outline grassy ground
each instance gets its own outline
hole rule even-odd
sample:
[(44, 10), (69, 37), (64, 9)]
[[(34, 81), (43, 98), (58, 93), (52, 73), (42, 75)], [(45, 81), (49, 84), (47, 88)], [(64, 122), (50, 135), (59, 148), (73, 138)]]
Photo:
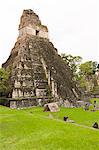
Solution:
[[(0, 111), (0, 149), (3, 150), (99, 150), (99, 130), (98, 130), (91, 128), (86, 128), (88, 127), (86, 126), (91, 127), (96, 120), (99, 124), (99, 111), (94, 112), (88, 111), (84, 111), (84, 110), (80, 108), (76, 108), (72, 109), (61, 108), (61, 111), (57, 113), (43, 112), (43, 108), (36, 108), (38, 107), (20, 110), (12, 110), (8, 108), (0, 106)], [(62, 120), (64, 116), (69, 116), (69, 120), (70, 119), (75, 121), (75, 123), (66, 123)], [(76, 124), (80, 124), (82, 126), (77, 126)]]
[(94, 98), (89, 101), (93, 104), (95, 100), (98, 105), (99, 103), (99, 98)]

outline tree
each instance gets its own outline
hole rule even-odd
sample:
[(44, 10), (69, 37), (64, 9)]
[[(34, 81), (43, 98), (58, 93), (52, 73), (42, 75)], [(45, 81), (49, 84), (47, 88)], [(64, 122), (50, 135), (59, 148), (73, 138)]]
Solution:
[(80, 65), (80, 71), (79, 72), (80, 74), (85, 76), (88, 77), (94, 74), (95, 74), (95, 73), (97, 66), (97, 62), (89, 61), (86, 62)]
[(99, 64), (98, 66), (97, 62), (92, 61), (88, 61), (84, 63), (82, 63), (82, 57), (78, 56), (67, 55), (65, 54), (61, 54), (62, 59), (67, 63), (72, 71), (74, 76), (74, 81), (75, 79), (77, 83), (78, 81), (78, 87), (79, 87), (84, 90), (88, 91), (92, 90), (96, 85), (97, 87), (96, 77), (95, 73), (97, 68), (99, 68)]
[(98, 62), (88, 61), (84, 63), (82, 63), (79, 67), (79, 73), (78, 71), (79, 75), (79, 83), (80, 87), (86, 89), (86, 91), (90, 92), (90, 90), (91, 92), (96, 85), (97, 85), (95, 71), (96, 73), (97, 63)]
[(63, 53), (64, 54), (61, 54), (62, 59), (68, 64), (70, 68), (73, 73), (73, 74), (76, 78), (77, 74), (77, 73), (79, 69), (79, 65), (81, 64), (82, 58), (81, 56), (73, 56), (69, 54), (70, 55), (67, 55)]
[(0, 96), (6, 95), (4, 94), (7, 92), (8, 88), (8, 83), (9, 73), (2, 68), (0, 68)]

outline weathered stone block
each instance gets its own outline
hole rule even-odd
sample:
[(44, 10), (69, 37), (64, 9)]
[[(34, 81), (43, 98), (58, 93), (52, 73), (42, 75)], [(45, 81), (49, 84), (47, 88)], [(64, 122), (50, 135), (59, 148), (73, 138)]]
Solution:
[(17, 108), (17, 101), (13, 101), (15, 100), (11, 101), (10, 102), (10, 108), (15, 109)]

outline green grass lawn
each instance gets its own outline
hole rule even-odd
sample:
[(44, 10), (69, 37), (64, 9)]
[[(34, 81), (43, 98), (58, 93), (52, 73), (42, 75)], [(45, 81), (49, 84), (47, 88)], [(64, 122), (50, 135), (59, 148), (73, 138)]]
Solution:
[(90, 101), (93, 105), (94, 101), (97, 101), (95, 102), (99, 104), (99, 98), (94, 98), (90, 100)]
[[(0, 150), (99, 150), (99, 130), (97, 130), (92, 128), (88, 128), (86, 127), (91, 127), (96, 120), (99, 124), (99, 111), (93, 112), (89, 111), (85, 111), (81, 108), (61, 108), (60, 112), (54, 113), (47, 112), (43, 112), (43, 108), (39, 108), (37, 107), (19, 110), (12, 110), (12, 109), (1, 106), (0, 109)], [(68, 116), (69, 118), (70, 119), (75, 121), (75, 123), (67, 123), (63, 121), (63, 116)], [(82, 126), (77, 126), (76, 124), (80, 124)]]

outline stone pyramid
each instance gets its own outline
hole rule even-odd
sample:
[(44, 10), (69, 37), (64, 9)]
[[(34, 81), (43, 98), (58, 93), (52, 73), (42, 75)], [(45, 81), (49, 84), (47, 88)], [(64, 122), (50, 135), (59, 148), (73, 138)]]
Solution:
[(19, 35), (13, 49), (12, 49), (9, 57), (6, 62), (2, 65), (6, 70), (10, 70), (11, 73), (10, 80), (11, 87), (9, 93), (9, 97), (16, 98), (23, 98), (36, 97), (38, 98), (51, 97), (59, 99), (67, 99), (72, 100), (81, 98), (80, 97), (80, 93), (76, 86), (75, 80), (74, 82), (73, 79), (73, 75), (68, 65), (62, 59), (59, 54), (57, 50), (49, 40), (48, 33), (48, 29), (46, 26), (42, 25), (40, 20), (39, 19), (39, 18), (33, 11), (29, 9), (30, 10), (24, 10), (20, 20), (19, 31)]

